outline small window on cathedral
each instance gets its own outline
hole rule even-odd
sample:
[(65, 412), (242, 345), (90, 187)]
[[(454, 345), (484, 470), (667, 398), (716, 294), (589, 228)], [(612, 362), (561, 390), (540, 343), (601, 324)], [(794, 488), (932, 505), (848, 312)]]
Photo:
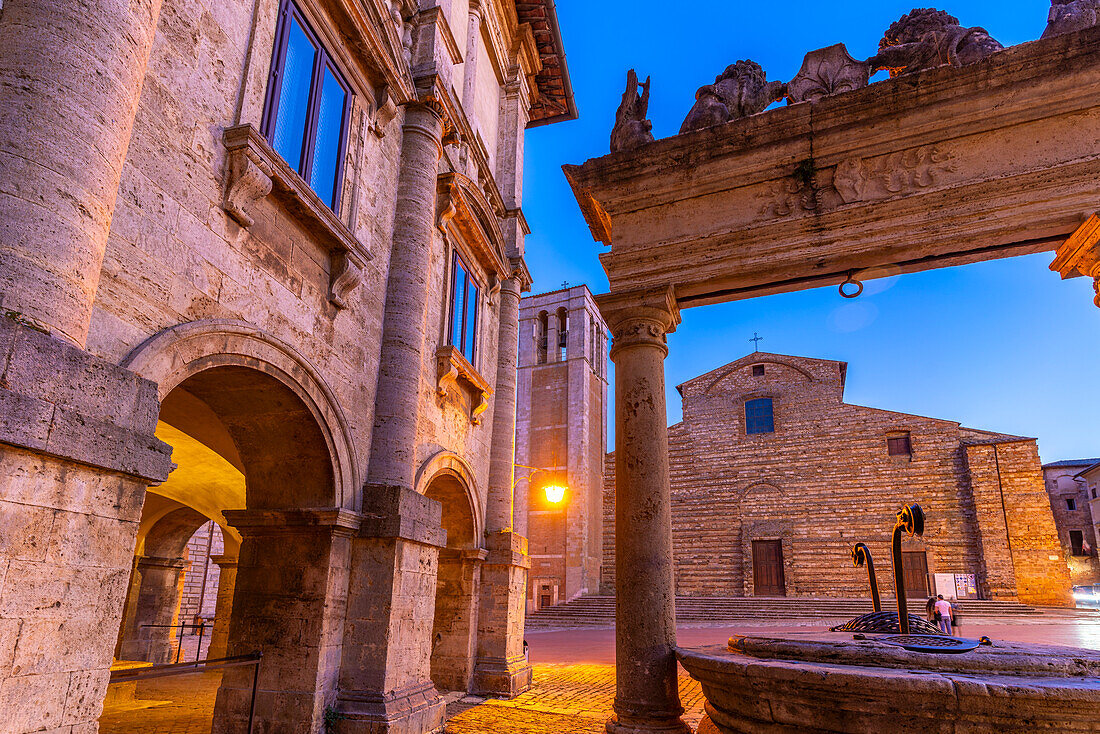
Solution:
[(1075, 511), (1077, 508), (1075, 498), (1065, 498), (1067, 510), (1071, 511)]
[(771, 398), (761, 398), (745, 401), (746, 430), (746, 434), (761, 434), (774, 432), (773, 402)]
[(1084, 544), (1083, 531), (1077, 530), (1070, 530), (1069, 533), (1071, 548), (1071, 555), (1078, 556), (1087, 555), (1084, 551)]
[(764, 376), (765, 372), (765, 368), (764, 365), (753, 365), (752, 370), (752, 376), (757, 377)]
[(910, 435), (907, 431), (906, 433), (887, 437), (888, 456), (911, 456), (911, 448)]
[(479, 287), (470, 275), (470, 271), (456, 251), (453, 258), (449, 342), (458, 349), (471, 364), (475, 364), (477, 345)]

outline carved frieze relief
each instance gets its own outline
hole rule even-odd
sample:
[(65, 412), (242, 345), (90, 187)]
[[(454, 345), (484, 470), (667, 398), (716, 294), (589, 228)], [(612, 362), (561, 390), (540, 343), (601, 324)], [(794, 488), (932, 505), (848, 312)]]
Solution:
[(935, 185), (944, 174), (956, 170), (954, 158), (933, 145), (920, 147), (871, 158), (852, 156), (842, 160), (830, 171), (818, 171), (810, 160), (800, 163), (791, 176), (770, 183), (760, 195), (761, 202), (760, 215), (766, 218), (781, 218), (797, 213), (831, 210), (841, 205), (884, 199), (896, 195), (909, 193)]

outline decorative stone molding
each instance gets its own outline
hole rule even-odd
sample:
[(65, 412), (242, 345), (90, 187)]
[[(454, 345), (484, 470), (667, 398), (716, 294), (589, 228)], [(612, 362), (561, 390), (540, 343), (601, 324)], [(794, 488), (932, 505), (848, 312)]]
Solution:
[(1100, 216), (1093, 214), (1056, 250), (1056, 257), (1049, 267), (1053, 271), (1058, 272), (1063, 279), (1085, 276), (1093, 278), (1094, 298), (1094, 304), (1100, 308)]
[(439, 348), (436, 353), (437, 365), (437, 393), (441, 398), (447, 395), (449, 388), (453, 387), (466, 389), (470, 395), (472, 403), (470, 415), (471, 422), (475, 425), (481, 424), (481, 414), (485, 412), (489, 405), (489, 397), (494, 392), (488, 383), (455, 346), (446, 345)]
[(858, 61), (850, 55), (843, 42), (807, 53), (800, 70), (787, 86), (787, 97), (790, 103), (797, 103), (805, 101), (815, 101), (829, 95), (857, 89), (869, 85), (869, 67), (866, 62)]
[(500, 279), (506, 278), (511, 270), (504, 236), (492, 204), (475, 181), (460, 173), (448, 172), (439, 176), (437, 182), (436, 224), (443, 234), (454, 231), (469, 248), (476, 259), (488, 272)]
[(460, 455), (451, 451), (441, 450), (425, 461), (417, 471), (414, 480), (414, 490), (421, 495), (425, 495), (431, 482), (441, 475), (448, 475), (456, 479), (465, 491), (473, 521), (475, 538), (481, 538), (485, 530), (485, 519), (482, 504), (479, 498), (483, 496), (476, 479), (476, 473), (470, 463)]
[(319, 244), (328, 250), (331, 259), (329, 300), (338, 308), (346, 308), (346, 298), (361, 280), (361, 268), (372, 256), (368, 249), (328, 206), (324, 204), (308, 185), (273, 149), (266, 139), (250, 124), (227, 128), (222, 135), (228, 154), (228, 160), (223, 207), (232, 218), (245, 228), (251, 227), (254, 221), (246, 209), (267, 195), (274, 195), (287, 210), (317, 236)]

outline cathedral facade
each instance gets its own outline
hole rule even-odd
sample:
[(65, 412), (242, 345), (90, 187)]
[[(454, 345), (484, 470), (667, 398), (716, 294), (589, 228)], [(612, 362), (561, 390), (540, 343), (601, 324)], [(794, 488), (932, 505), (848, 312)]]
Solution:
[[(905, 538), (902, 562), (908, 596), (922, 598), (958, 584), (958, 595), (1048, 605), (1069, 605), (1069, 577), (1044, 484), (1035, 439), (966, 428), (955, 422), (844, 403), (847, 363), (757, 352), (677, 386), (683, 398), (683, 420), (669, 428), (676, 594), (690, 596), (760, 596), (857, 597), (869, 595), (865, 571), (852, 566), (851, 549), (857, 542), (867, 543), (877, 564), (882, 594), (892, 596), (890, 538), (896, 512), (905, 504), (918, 503), (927, 515), (924, 536)], [(602, 589), (614, 589), (614, 454), (605, 461)]]

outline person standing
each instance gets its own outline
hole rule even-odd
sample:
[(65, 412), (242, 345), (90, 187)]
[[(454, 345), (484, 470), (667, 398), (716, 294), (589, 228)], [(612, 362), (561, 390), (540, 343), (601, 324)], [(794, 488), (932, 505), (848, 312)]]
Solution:
[(937, 598), (934, 608), (937, 621), (941, 632), (946, 635), (952, 635), (952, 611), (951, 604), (945, 600), (941, 593)]

